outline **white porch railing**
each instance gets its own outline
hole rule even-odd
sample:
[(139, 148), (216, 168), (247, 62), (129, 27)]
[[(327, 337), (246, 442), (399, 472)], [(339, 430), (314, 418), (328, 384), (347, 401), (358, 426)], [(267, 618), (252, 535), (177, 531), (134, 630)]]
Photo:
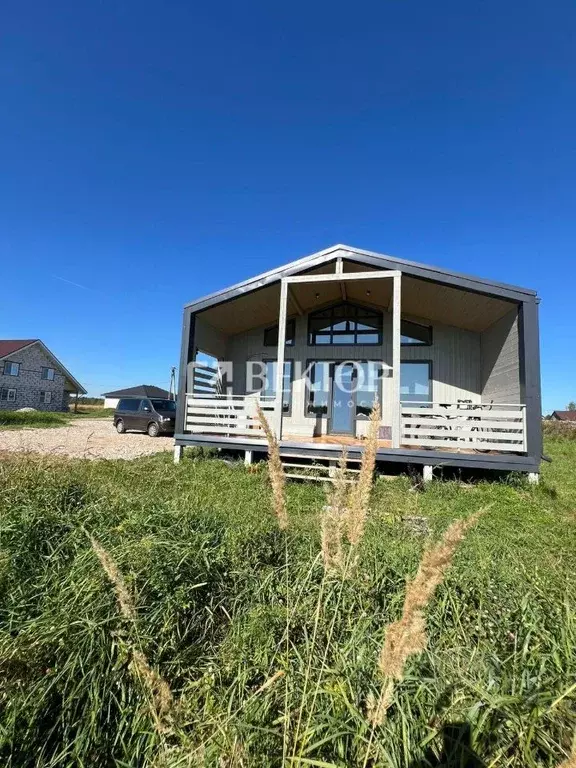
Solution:
[(197, 393), (187, 393), (186, 419), (185, 430), (193, 433), (212, 434), (224, 436), (247, 436), (255, 438), (264, 438), (264, 433), (258, 420), (256, 406), (258, 402), (272, 426), (275, 401), (274, 397), (260, 397), (253, 395), (218, 395), (208, 394), (204, 395)]
[(402, 402), (401, 407), (401, 445), (406, 446), (418, 446), (428, 448), (446, 448), (503, 452), (526, 452), (526, 406), (519, 404), (441, 403), (412, 403)]

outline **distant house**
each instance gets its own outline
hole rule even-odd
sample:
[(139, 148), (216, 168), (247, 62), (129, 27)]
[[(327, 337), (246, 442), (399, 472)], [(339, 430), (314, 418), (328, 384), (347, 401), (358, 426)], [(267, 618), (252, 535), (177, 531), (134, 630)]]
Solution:
[(15, 410), (26, 407), (44, 411), (68, 411), (70, 394), (86, 394), (86, 390), (70, 373), (40, 339), (0, 340), (0, 410)]
[(105, 398), (104, 405), (105, 408), (116, 408), (120, 398), (127, 397), (143, 397), (169, 399), (171, 394), (164, 389), (151, 385), (140, 385), (134, 387), (108, 392), (101, 395)]
[(560, 421), (570, 423), (576, 425), (576, 411), (555, 411), (550, 415), (550, 420), (556, 421)]

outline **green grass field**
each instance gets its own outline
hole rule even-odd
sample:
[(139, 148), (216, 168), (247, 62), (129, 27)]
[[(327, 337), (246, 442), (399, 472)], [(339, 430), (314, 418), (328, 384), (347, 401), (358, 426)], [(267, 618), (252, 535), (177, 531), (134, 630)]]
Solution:
[(75, 419), (90, 418), (112, 418), (115, 409), (93, 408), (84, 407), (78, 409), (78, 412), (56, 412), (34, 411), (0, 411), (0, 430), (7, 429), (40, 428), (47, 428), (65, 426)]
[[(457, 482), (434, 482), (424, 490), (414, 490), (408, 477), (377, 481), (358, 563), (345, 578), (325, 574), (320, 555), (319, 514), (326, 500), (320, 487), (294, 483), (287, 488), (290, 529), (281, 533), (272, 512), (266, 468), (254, 472), (207, 457), (189, 455), (177, 467), (163, 454), (130, 462), (6, 457), (0, 468), (0, 763), (9, 768), (25, 766), (206, 766), (223, 767), (311, 766), (419, 768), (430, 766), (557, 766), (571, 751), (576, 725), (576, 440), (552, 437), (545, 446), (554, 463), (544, 465), (542, 485), (530, 488), (520, 478), (469, 485)], [(407, 577), (413, 576), (428, 538), (436, 539), (450, 523), (489, 504), (493, 504), (460, 546), (452, 566), (427, 609), (429, 640), (426, 652), (411, 658), (383, 725), (373, 730), (367, 719), (367, 703), (380, 689), (377, 661), (387, 624), (400, 616)], [(150, 703), (151, 687), (133, 667), (135, 649), (140, 650), (173, 691), (168, 728), (159, 728)], [(122, 617), (113, 591), (87, 536), (94, 535), (118, 565), (136, 606), (136, 622)], [(415, 529), (406, 518), (424, 518)]]

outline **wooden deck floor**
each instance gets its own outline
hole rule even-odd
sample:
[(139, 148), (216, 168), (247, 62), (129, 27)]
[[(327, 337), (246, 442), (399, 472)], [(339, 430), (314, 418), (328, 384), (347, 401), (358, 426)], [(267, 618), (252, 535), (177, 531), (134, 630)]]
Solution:
[[(358, 438), (346, 435), (324, 435), (312, 437), (305, 437), (287, 434), (282, 437), (282, 440), (297, 441), (302, 442), (320, 444), (355, 446), (362, 446), (366, 443), (365, 439)], [(391, 448), (391, 440), (379, 440), (378, 445), (382, 448)]]

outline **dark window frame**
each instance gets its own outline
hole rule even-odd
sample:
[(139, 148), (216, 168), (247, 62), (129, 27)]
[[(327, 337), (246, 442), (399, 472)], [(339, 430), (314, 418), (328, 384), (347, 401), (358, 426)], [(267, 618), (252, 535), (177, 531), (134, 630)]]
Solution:
[[(278, 343), (279, 323), (277, 323), (264, 329), (264, 335), (263, 346), (268, 347), (277, 347)], [(295, 345), (296, 329), (296, 322), (295, 318), (289, 318), (286, 322), (286, 341), (285, 346), (289, 346), (291, 347)], [(275, 341), (271, 341), (267, 340), (267, 335), (276, 331), (275, 337)], [(292, 333), (289, 335), (289, 329), (292, 329)]]
[[(2, 387), (0, 390), (0, 400), (7, 402), (16, 402), (17, 398), (17, 388), (13, 387)], [(12, 399), (9, 398), (9, 393), (14, 391), (14, 398)]]
[[(15, 361), (9, 360), (5, 360), (3, 367), (3, 375), (17, 377), (19, 377), (20, 371), (21, 363)], [(14, 365), (18, 368), (16, 373), (7, 372), (6, 367), (8, 365)]]
[[(304, 417), (313, 419), (322, 418), (326, 418), (328, 421), (331, 417), (332, 405), (332, 382), (330, 385), (330, 389), (328, 395), (327, 412), (323, 414), (312, 413), (308, 412), (308, 407), (310, 403), (310, 396), (312, 391), (310, 387), (310, 381), (307, 375), (305, 384)], [(307, 371), (312, 364), (323, 363), (330, 366), (330, 373), (329, 377), (331, 383), (333, 379), (332, 369), (334, 364), (339, 361), (333, 360), (328, 360), (315, 358), (311, 358), (306, 360), (305, 370)]]
[(428, 347), (433, 345), (433, 325), (427, 325), (402, 318), (401, 321), (401, 329), (400, 334), (402, 339), (403, 336), (411, 338), (416, 338), (407, 333), (403, 333), (403, 326), (406, 324), (428, 330), (429, 340), (425, 342), (417, 340), (410, 342), (405, 342), (401, 340), (401, 346), (413, 348)]
[[(52, 404), (52, 398), (53, 392), (50, 390), (41, 390), (40, 393), (40, 403), (43, 404)], [(46, 398), (46, 395), (49, 395), (49, 399), (47, 402)]]
[[(308, 408), (310, 404), (310, 397), (311, 391), (309, 377), (306, 377), (304, 407), (304, 417), (316, 419), (320, 417), (330, 420), (332, 415), (332, 407), (334, 376), (335, 367), (339, 364), (347, 363), (357, 365), (364, 364), (368, 364), (372, 362), (382, 362), (378, 360), (362, 359), (355, 360), (310, 358), (306, 360), (306, 366), (305, 370), (308, 370), (309, 366), (316, 363), (324, 363), (330, 366), (330, 390), (328, 396), (327, 414), (321, 414), (309, 413)], [(358, 404), (357, 401), (357, 390), (350, 394), (354, 399), (355, 420), (365, 421), (369, 419), (369, 416), (357, 413)], [(379, 388), (377, 393), (380, 404), (382, 405), (382, 396), (384, 373), (381, 369), (379, 376)]]
[[(307, 346), (324, 348), (333, 347), (383, 346), (383, 312), (354, 302), (341, 301), (326, 307), (320, 308), (308, 314)], [(334, 331), (334, 328), (322, 335), (331, 337), (327, 344), (318, 343), (316, 339), (319, 332), (312, 329), (312, 321), (318, 318), (319, 314), (330, 310), (333, 315), (325, 320), (332, 320), (331, 326), (335, 325), (338, 321), (355, 320), (362, 317), (362, 312), (366, 313), (364, 317), (378, 319), (378, 325), (370, 330), (358, 329), (352, 330)], [(349, 318), (345, 315), (341, 318), (334, 316), (334, 310), (342, 307), (353, 307), (356, 313)], [(377, 334), (377, 342), (358, 341), (358, 336), (364, 334), (372, 334)], [(335, 342), (334, 337), (339, 335), (343, 336), (354, 336), (354, 342)]]
[[(293, 386), (295, 369), (294, 360), (291, 358), (285, 358), (284, 363), (285, 365), (289, 363), (290, 374), (289, 379), (290, 386), (289, 391), (289, 401), (287, 410), (282, 409), (282, 414), (289, 417), (292, 415), (293, 401)], [(260, 361), (265, 365), (268, 363), (278, 363), (277, 358), (264, 358)], [(261, 392), (264, 390), (255, 390)]]
[[(56, 369), (52, 367), (45, 366), (41, 366), (41, 379), (43, 380), (50, 381), (54, 381), (56, 376)], [(52, 371), (53, 375), (51, 379), (47, 374), (46, 377), (43, 373), (51, 371)]]
[[(402, 366), (405, 364), (428, 364), (430, 386), (429, 400), (425, 401), (420, 401), (425, 403), (424, 407), (432, 407), (427, 403), (434, 402), (434, 389), (433, 366), (433, 361), (430, 359), (401, 359), (400, 366), (400, 385), (401, 383), (401, 378)], [(418, 401), (404, 401), (401, 392), (400, 394), (400, 404), (405, 403), (410, 403), (418, 406)]]

